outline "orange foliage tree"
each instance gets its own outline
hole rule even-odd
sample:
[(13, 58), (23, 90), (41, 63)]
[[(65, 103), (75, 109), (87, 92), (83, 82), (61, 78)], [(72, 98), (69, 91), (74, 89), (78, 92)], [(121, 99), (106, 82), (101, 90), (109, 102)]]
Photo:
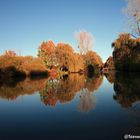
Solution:
[[(39, 58), (34, 57), (30, 56), (15, 56), (12, 54), (7, 53), (5, 54), (0, 56), (0, 68), (3, 72), (4, 71), (8, 68), (13, 68), (19, 71), (21, 71), (25, 73), (27, 75), (32, 71), (46, 71), (46, 68), (41, 59)], [(4, 77), (7, 75), (3, 75)]]
[(55, 46), (53, 42), (52, 41), (44, 42), (43, 42), (39, 48), (38, 56), (42, 59), (47, 67), (47, 68), (52, 69), (50, 68), (54, 67), (57, 69), (72, 72), (76, 72), (83, 71), (85, 67), (86, 67), (90, 64), (94, 65), (92, 66), (96, 66), (100, 67), (102, 66), (102, 62), (101, 58), (96, 53), (88, 50), (93, 46), (93, 38), (91, 33), (85, 32), (79, 32), (77, 35), (78, 38), (79, 36), (79, 44), (81, 52), (81, 54), (77, 53), (75, 53), (72, 47), (68, 44), (63, 43), (59, 43)]
[(62, 66), (66, 66), (70, 72), (77, 72), (81, 69), (83, 69), (83, 60), (81, 56), (79, 54), (75, 53), (74, 52), (74, 51), (70, 45), (62, 43), (59, 43), (56, 48), (55, 54), (56, 52), (56, 57), (58, 61), (60, 67)]
[(113, 53), (113, 59), (115, 66), (116, 69), (122, 71), (140, 71), (140, 38), (136, 38), (136, 39), (131, 38), (130, 34), (126, 33), (122, 34), (120, 34), (118, 40), (117, 38), (113, 44), (112, 42), (112, 47), (114, 48)]
[(106, 61), (104, 65), (104, 68), (108, 68), (110, 70), (114, 70), (115, 68), (114, 61), (112, 56), (109, 56), (109, 57)]
[(93, 47), (94, 39), (91, 33), (86, 31), (78, 31), (80, 32), (76, 32), (75, 35), (76, 39), (78, 43), (78, 48), (80, 49), (80, 53), (84, 60), (83, 59), (84, 63), (84, 67), (87, 68), (87, 66), (92, 65), (94, 68), (95, 69), (98, 71), (98, 70), (95, 68), (102, 67), (102, 64), (103, 66), (102, 60), (99, 55), (95, 52), (91, 51), (91, 50)]
[(57, 44), (55, 52), (58, 64), (59, 64), (59, 67), (64, 66), (66, 66), (69, 70), (69, 68), (71, 64), (72, 62), (73, 64), (73, 59), (72, 61), (73, 57), (73, 52), (74, 52), (71, 46), (67, 44), (62, 43), (58, 43), (60, 44)]
[(92, 51), (88, 51), (84, 56), (83, 54), (84, 61), (85, 69), (90, 65), (91, 65), (95, 68), (93, 69), (98, 72), (99, 70), (103, 65), (102, 59), (100, 57), (97, 53)]
[(53, 42), (51, 41), (47, 41), (49, 42), (43, 42), (39, 48), (39, 52), (38, 55), (44, 62), (47, 67), (47, 68), (51, 68), (55, 66), (55, 67), (60, 68), (65, 67), (68, 71), (73, 72), (78, 72), (79, 70), (84, 68), (83, 58), (78, 54), (74, 52), (73, 48), (68, 44), (63, 43), (59, 43), (55, 46)]
[(38, 56), (43, 60), (46, 67), (49, 68), (53, 66), (54, 65), (56, 65), (55, 56), (55, 51), (54, 53), (55, 49), (55, 43), (54, 45), (53, 41), (49, 41), (47, 42), (43, 42), (40, 46), (38, 52)]

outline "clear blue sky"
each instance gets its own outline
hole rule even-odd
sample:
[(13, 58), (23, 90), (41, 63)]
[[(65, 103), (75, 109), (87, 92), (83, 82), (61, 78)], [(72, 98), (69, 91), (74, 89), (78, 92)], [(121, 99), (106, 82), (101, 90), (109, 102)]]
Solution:
[(92, 33), (95, 39), (95, 45), (93, 50), (97, 52), (102, 58), (105, 61), (108, 57), (112, 53), (111, 44), (117, 37), (119, 33), (123, 31), (124, 20), (124, 16), (122, 12), (122, 8), (126, 5), (124, 0), (0, 0), (0, 55), (6, 50), (14, 50), (17, 52), (21, 52), (22, 55), (36, 55), (38, 47), (42, 41), (52, 40), (56, 43), (63, 42), (71, 44), (76, 51), (77, 49), (77, 43), (74, 37), (74, 32), (79, 30), (84, 29)]

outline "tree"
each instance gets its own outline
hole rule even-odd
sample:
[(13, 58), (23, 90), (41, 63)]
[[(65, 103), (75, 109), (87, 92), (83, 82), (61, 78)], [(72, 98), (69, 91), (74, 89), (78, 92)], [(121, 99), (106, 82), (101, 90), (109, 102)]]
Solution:
[(104, 68), (107, 68), (113, 70), (115, 69), (113, 57), (111, 55), (107, 60), (104, 65)]
[(54, 45), (53, 41), (49, 41), (47, 42), (43, 42), (40, 46), (38, 51), (38, 55), (44, 62), (47, 68), (51, 68), (51, 67), (56, 65), (55, 50), (55, 43)]
[(84, 67), (85, 73), (86, 73), (88, 77), (92, 77), (94, 73), (95, 74), (99, 74), (103, 65), (102, 59), (100, 57), (97, 53), (92, 51), (88, 51), (84, 56), (83, 54), (84, 63)]
[(73, 49), (72, 48), (69, 44), (59, 43), (58, 43), (55, 50), (55, 54), (57, 59), (58, 66), (61, 67), (67, 67), (68, 70), (70, 66), (70, 65), (72, 62)]
[(74, 52), (73, 48), (68, 44), (63, 43), (59, 43), (55, 46), (53, 42), (51, 41), (47, 41), (49, 42), (44, 42), (40, 45), (38, 53), (39, 58), (44, 61), (46, 67), (50, 69), (54, 67), (62, 71), (77, 72), (78, 72), (84, 68), (84, 64), (82, 56), (79, 54)]
[(112, 42), (112, 47), (114, 48), (113, 53), (113, 60), (115, 65), (115, 69), (121, 71), (140, 71), (140, 38), (133, 39), (129, 34), (120, 34), (118, 40), (117, 38), (113, 44)]
[(140, 0), (127, 0), (127, 5), (124, 9), (124, 11), (128, 19), (128, 26), (129, 24), (131, 31), (132, 29), (132, 35), (135, 36), (140, 36)]
[(17, 56), (16, 52), (11, 50), (6, 50), (4, 54), (4, 55), (13, 57)]
[(92, 51), (89, 51), (85, 54), (87, 55), (83, 55), (85, 63), (85, 66), (92, 65), (95, 67), (95, 66), (102, 67), (103, 65), (102, 59), (100, 57), (97, 53)]
[(80, 53), (82, 54), (86, 54), (89, 50), (93, 48), (93, 45), (94, 41), (93, 37), (91, 33), (83, 30), (83, 31), (76, 32), (75, 35), (76, 39), (78, 43), (78, 48), (80, 49)]

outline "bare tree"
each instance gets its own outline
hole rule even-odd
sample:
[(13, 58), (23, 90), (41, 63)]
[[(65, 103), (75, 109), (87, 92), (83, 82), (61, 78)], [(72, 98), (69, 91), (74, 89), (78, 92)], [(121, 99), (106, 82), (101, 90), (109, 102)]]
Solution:
[(93, 37), (91, 33), (84, 30), (80, 31), (75, 33), (75, 37), (78, 43), (78, 48), (80, 49), (80, 53), (82, 54), (86, 54), (89, 50), (93, 48), (94, 44), (93, 46), (94, 41)]
[(140, 36), (140, 0), (126, 0), (127, 4), (127, 5), (124, 9), (124, 11), (128, 19), (128, 23), (129, 27), (131, 30), (133, 36)]

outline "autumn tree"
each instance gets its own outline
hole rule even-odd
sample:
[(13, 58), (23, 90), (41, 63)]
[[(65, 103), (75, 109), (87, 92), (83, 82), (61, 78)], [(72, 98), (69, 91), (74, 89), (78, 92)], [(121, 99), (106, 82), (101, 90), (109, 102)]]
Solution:
[(89, 50), (93, 48), (93, 45), (94, 41), (93, 37), (91, 33), (83, 30), (84, 31), (80, 31), (75, 33), (75, 37), (78, 43), (78, 48), (80, 49), (80, 53), (82, 54), (86, 54)]
[(124, 11), (128, 19), (128, 26), (129, 24), (131, 31), (132, 29), (132, 35), (135, 36), (140, 36), (140, 0), (127, 0), (126, 3), (127, 1), (127, 5), (124, 9)]
[(140, 71), (140, 38), (136, 38), (136, 39), (131, 38), (130, 34), (125, 34), (127, 33), (119, 35), (118, 40), (117, 38), (113, 44), (112, 42), (112, 47), (114, 48), (113, 53), (113, 59), (115, 67), (115, 69), (123, 71)]
[(115, 69), (113, 57), (111, 55), (107, 60), (104, 65), (104, 68), (109, 68), (107, 69), (114, 70)]
[(90, 64), (93, 64), (91, 65), (101, 67), (102, 65), (102, 61), (100, 57), (95, 52), (89, 51), (89, 48), (91, 48), (91, 46), (93, 39), (91, 34), (86, 32), (82, 32), (81, 34), (83, 38), (84, 44), (82, 45), (81, 43), (81, 54), (74, 52), (73, 48), (68, 44), (64, 43), (59, 43), (55, 46), (53, 42), (52, 41), (44, 42), (43, 42), (39, 48), (39, 52), (38, 55), (44, 62), (48, 69), (49, 67), (50, 69), (55, 66), (56, 69), (61, 71), (74, 72), (83, 72), (86, 65), (87, 67), (89, 63)]
[(83, 56), (78, 53), (74, 53), (74, 59), (73, 57), (74, 63), (73, 61), (74, 67), (73, 72), (83, 72), (84, 68), (84, 61)]
[(85, 65), (86, 66), (91, 65), (101, 67), (103, 64), (102, 60), (99, 55), (95, 52), (92, 51), (88, 51), (84, 56), (83, 54)]
[(67, 67), (68, 70), (69, 68), (73, 62), (73, 52), (74, 52), (72, 48), (69, 44), (62, 43), (58, 43), (55, 50), (55, 53), (58, 65), (60, 66), (58, 67)]
[(76, 32), (75, 35), (76, 39), (78, 43), (78, 47), (80, 50), (80, 54), (83, 58), (84, 64), (84, 68), (87, 72), (88, 71), (90, 70), (87, 70), (89, 66), (90, 67), (92, 64), (92, 67), (90, 71), (94, 71), (93, 70), (94, 68), (94, 70), (96, 69), (97, 71), (100, 70), (99, 66), (100, 68), (103, 64), (101, 59), (99, 55), (95, 52), (91, 51), (92, 47), (93, 49), (94, 43), (93, 45), (94, 41), (93, 37), (91, 33), (86, 31), (78, 31), (80, 32)]
[(77, 71), (77, 72), (81, 69), (83, 68), (83, 59), (79, 54), (75, 53), (73, 49), (69, 44), (63, 43), (59, 43), (55, 46), (53, 42), (51, 41), (47, 41), (49, 42), (43, 42), (39, 48), (38, 55), (44, 62), (47, 68), (49, 68), (49, 69), (55, 66), (57, 68), (58, 68), (63, 71), (68, 71), (73, 72)]
[(73, 72), (78, 72), (79, 70), (84, 68), (83, 59), (79, 54), (74, 52), (73, 48), (68, 44), (62, 43), (58, 43), (55, 50), (55, 54), (57, 61), (58, 65), (60, 68), (61, 69), (65, 69), (66, 71)]
[(47, 42), (43, 42), (40, 46), (38, 52), (38, 56), (43, 60), (45, 65), (46, 65), (47, 68), (51, 68), (51, 67), (56, 65), (55, 50), (55, 43), (54, 45), (53, 41), (49, 41)]

